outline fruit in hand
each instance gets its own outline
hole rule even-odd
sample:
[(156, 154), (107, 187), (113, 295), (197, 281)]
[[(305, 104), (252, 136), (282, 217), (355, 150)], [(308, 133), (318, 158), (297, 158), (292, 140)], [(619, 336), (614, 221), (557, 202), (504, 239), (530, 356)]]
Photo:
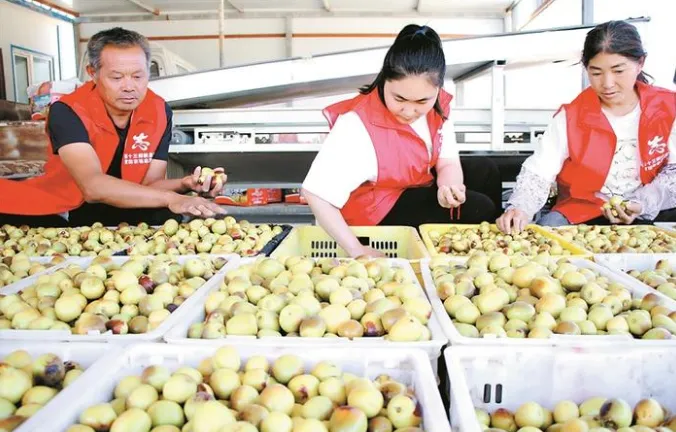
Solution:
[(215, 173), (215, 172), (212, 168), (206, 167), (202, 167), (198, 181), (199, 184), (203, 184), (207, 181), (207, 177), (212, 177), (212, 180), (215, 180), (217, 178), (221, 178), (222, 182), (225, 178), (225, 174), (223, 173)]

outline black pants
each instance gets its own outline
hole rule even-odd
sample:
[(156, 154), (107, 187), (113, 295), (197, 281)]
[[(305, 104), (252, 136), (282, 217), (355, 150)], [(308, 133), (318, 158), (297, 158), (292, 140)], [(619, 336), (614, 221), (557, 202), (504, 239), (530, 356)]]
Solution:
[(19, 226), (26, 225), (33, 228), (44, 227), (49, 227), (60, 228), (69, 226), (69, 221), (58, 215), (32, 216), (1, 214), (0, 212), (0, 226), (7, 224), (15, 226)]
[(460, 218), (456, 209), (451, 219), (451, 210), (441, 207), (438, 202), (436, 181), (431, 187), (412, 188), (408, 189), (403, 193), (390, 211), (379, 225), (392, 225), (415, 226), (428, 223), (457, 223), (474, 224), (487, 221), (492, 223), (501, 212), (501, 179), (498, 167), (492, 160), (482, 157), (467, 157), (461, 159), (464, 176), (464, 183), (467, 189), (465, 202), (460, 208)]
[(181, 216), (175, 214), (167, 209), (161, 208), (153, 208), (151, 209), (117, 209), (108, 216), (93, 212), (79, 211), (71, 213), (71, 217), (67, 220), (58, 215), (32, 216), (0, 214), (0, 226), (7, 224), (17, 226), (26, 225), (30, 227), (74, 227), (91, 225), (96, 222), (100, 222), (105, 226), (115, 226), (122, 222), (126, 222), (132, 225), (136, 225), (141, 222), (145, 222), (151, 225), (161, 225), (168, 219), (172, 218), (180, 221)]

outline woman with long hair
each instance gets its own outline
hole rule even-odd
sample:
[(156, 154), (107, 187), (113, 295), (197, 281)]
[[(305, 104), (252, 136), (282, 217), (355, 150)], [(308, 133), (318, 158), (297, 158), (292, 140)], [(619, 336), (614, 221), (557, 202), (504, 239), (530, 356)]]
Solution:
[[(446, 62), (440, 37), (432, 28), (412, 24), (403, 28), (386, 54), (382, 69), (372, 84), (361, 89), (357, 97), (330, 106), (323, 111), (332, 127), (303, 184), (303, 192), (318, 222), (350, 256), (379, 255), (377, 251), (361, 244), (348, 226), (397, 225), (417, 225), (425, 223), (477, 223), (494, 218), (501, 201), (501, 181), (497, 166), (488, 159), (471, 157), (460, 160), (456, 144), (450, 107), (452, 96), (443, 90)], [(486, 194), (471, 189), (487, 190)]]
[(539, 225), (556, 226), (575, 224), (626, 224), (676, 220), (676, 96), (674, 92), (651, 85), (643, 68), (646, 55), (639, 33), (633, 25), (623, 21), (611, 21), (597, 26), (587, 34), (582, 55), (582, 60), (591, 84), (569, 104), (564, 105), (554, 117), (533, 155), (525, 161), (506, 211), (496, 222), (503, 232), (521, 231), (546, 202), (553, 182), (558, 184), (558, 197), (553, 210), (536, 221)]

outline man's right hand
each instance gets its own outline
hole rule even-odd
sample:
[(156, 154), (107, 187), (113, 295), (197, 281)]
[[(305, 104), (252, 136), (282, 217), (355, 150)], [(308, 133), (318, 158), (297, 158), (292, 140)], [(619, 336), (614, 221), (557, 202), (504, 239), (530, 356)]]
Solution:
[(513, 234), (518, 233), (524, 230), (526, 226), (530, 221), (530, 219), (526, 213), (514, 207), (508, 210), (495, 221), (497, 226), (504, 234)]
[(177, 214), (188, 215), (207, 218), (226, 213), (226, 211), (213, 202), (201, 197), (194, 197), (181, 195), (177, 195), (168, 205), (169, 210)]

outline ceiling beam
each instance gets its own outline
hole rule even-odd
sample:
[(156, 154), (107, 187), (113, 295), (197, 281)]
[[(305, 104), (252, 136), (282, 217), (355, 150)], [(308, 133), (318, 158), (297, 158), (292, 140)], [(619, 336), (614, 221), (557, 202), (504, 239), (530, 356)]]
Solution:
[[(411, 18), (421, 17), (413, 10), (402, 12), (362, 11), (335, 11), (329, 12), (323, 9), (314, 11), (298, 11), (292, 12), (280, 10), (247, 10), (241, 13), (234, 10), (225, 10), (226, 17), (247, 18), (284, 18), (289, 15), (295, 18), (322, 18), (326, 17), (361, 18), (380, 18), (384, 17)], [(215, 10), (163, 10), (161, 16), (132, 12), (122, 13), (88, 13), (80, 14), (79, 23), (138, 21), (159, 20), (194, 20), (219, 19), (218, 9)], [(503, 13), (477, 12), (472, 13), (453, 11), (436, 12), (423, 10), (423, 13), (434, 13), (435, 18), (495, 19), (503, 19)]]
[(240, 7), (234, 4), (232, 0), (226, 0), (227, 3), (238, 12), (240, 13), (244, 13), (243, 8)]
[(58, 5), (48, 0), (33, 0), (33, 2), (65, 13), (72, 15), (79, 18), (80, 14), (79, 13), (71, 9), (66, 8)]
[(330, 12), (331, 10), (330, 0), (322, 0), (323, 6), (326, 11)]
[(159, 16), (160, 14), (160, 10), (149, 5), (140, 0), (126, 0), (141, 8), (153, 14), (154, 15)]

